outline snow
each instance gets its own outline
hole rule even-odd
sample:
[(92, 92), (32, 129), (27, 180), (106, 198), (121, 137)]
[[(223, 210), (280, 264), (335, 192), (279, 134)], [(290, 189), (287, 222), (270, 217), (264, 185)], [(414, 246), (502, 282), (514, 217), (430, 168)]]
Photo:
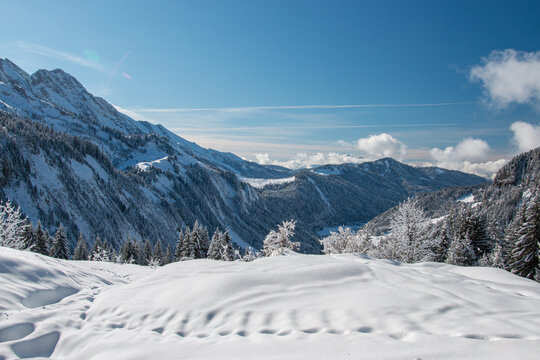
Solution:
[[(14, 109), (13, 107), (1, 100), (0, 99), (0, 104), (6, 107), (6, 108), (11, 110)], [(4, 84), (0, 82), (0, 86), (2, 84)]]
[(4, 193), (7, 199), (17, 199), (17, 204), (23, 211), (26, 216), (33, 222), (37, 223), (39, 216), (38, 210), (32, 205), (36, 202), (31, 197), (27, 187), (24, 183), (20, 182), (21, 183), (4, 188)]
[(169, 160), (169, 156), (165, 156), (165, 157), (153, 161), (145, 162), (141, 162), (136, 165), (139, 169), (145, 171), (147, 170), (151, 167), (155, 167), (160, 169), (164, 171), (173, 171), (173, 169), (172, 165)]
[(323, 193), (314, 180), (310, 177), (308, 177), (308, 181), (315, 187), (315, 189), (319, 195), (319, 196), (324, 203), (329, 207), (331, 207), (331, 205), (328, 199), (324, 193)]
[(74, 173), (80, 178), (89, 182), (93, 181), (93, 171), (88, 166), (77, 161), (73, 159), (71, 159), (71, 166), (72, 168)]
[(468, 194), (456, 200), (458, 202), (469, 203), (473, 203), (474, 201), (474, 195), (472, 194)]
[(317, 232), (318, 236), (323, 237), (330, 236), (331, 232), (338, 232), (340, 227), (345, 228), (349, 228), (354, 231), (357, 231), (361, 229), (365, 224), (358, 224), (354, 225), (343, 225), (331, 227), (327, 227), (323, 228)]
[(238, 179), (242, 182), (246, 183), (256, 188), (261, 189), (269, 185), (280, 185), (293, 182), (297, 179), (295, 177), (283, 178), (274, 179), (256, 178), (248, 178), (239, 176)]
[(383, 176), (389, 173), (390, 171), (390, 166), (388, 162), (389, 161), (385, 159), (383, 160), (379, 160), (375, 162), (378, 165), (384, 165), (385, 168), (384, 171), (379, 175)]
[(474, 195), (472, 194), (468, 194), (470, 195), (466, 195), (456, 200), (458, 202), (460, 202), (468, 204), (472, 208), (474, 208), (480, 205), (482, 203), (480, 202), (475, 202)]
[(109, 177), (107, 173), (98, 162), (97, 162), (95, 158), (89, 155), (86, 155), (85, 158), (86, 162), (89, 164), (102, 180), (107, 181), (108, 181)]
[(60, 190), (64, 187), (58, 178), (58, 172), (55, 167), (48, 164), (45, 159), (45, 155), (41, 154), (35, 155), (31, 155), (30, 160), (32, 172), (34, 178), (32, 182), (35, 185), (39, 188), (47, 187), (52, 190)]
[(435, 168), (434, 170), (435, 174), (440, 175), (445, 174), (445, 171), (444, 170), (439, 168)]
[(156, 189), (160, 190), (163, 194), (167, 194), (172, 189), (173, 183), (169, 178), (161, 174), (157, 178), (157, 179), (154, 184)]
[(325, 168), (319, 168), (311, 171), (319, 175), (327, 176), (330, 175), (341, 175), (342, 173), (341, 169), (339, 167), (327, 166), (323, 167)]
[(495, 268), (462, 268), (444, 264), (426, 263), (411, 265), (353, 255), (320, 256), (312, 255), (291, 255), (260, 259), (250, 263), (197, 260), (171, 264), (157, 269), (112, 263), (65, 261), (0, 247), (0, 358), (51, 357), (57, 359), (285, 359), (536, 359), (540, 348), (540, 284)]
[[(237, 196), (237, 193), (230, 183), (221, 177), (215, 176), (216, 177), (211, 177), (211, 180), (216, 189), (219, 191), (221, 197), (225, 202), (230, 203), (230, 199), (231, 199)], [(209, 170), (215, 172), (215, 169), (211, 169)]]
[(242, 238), (239, 234), (230, 228), (228, 227), (227, 229), (231, 238), (231, 239), (235, 244), (239, 246), (243, 249), (246, 249), (251, 246), (244, 240)]
[(446, 218), (447, 218), (448, 215), (445, 215), (443, 216), (431, 219), (429, 221), (430, 224), (436, 224), (440, 222)]

